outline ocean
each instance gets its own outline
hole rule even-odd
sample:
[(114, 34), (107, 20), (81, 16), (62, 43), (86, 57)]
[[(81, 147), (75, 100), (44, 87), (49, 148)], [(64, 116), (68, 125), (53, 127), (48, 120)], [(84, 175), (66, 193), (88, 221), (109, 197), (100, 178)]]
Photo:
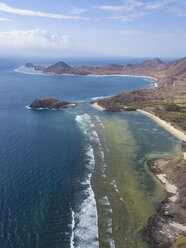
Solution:
[[(0, 63), (0, 187), (0, 248), (38, 248), (42, 247), (55, 248), (80, 248), (115, 247), (130, 248), (147, 247), (142, 241), (140, 233), (150, 215), (155, 212), (154, 205), (165, 197), (165, 191), (145, 166), (148, 158), (172, 154), (179, 151), (179, 141), (156, 123), (147, 117), (139, 113), (110, 113), (102, 112), (93, 108), (90, 103), (100, 98), (111, 96), (123, 91), (131, 91), (136, 89), (153, 87), (153, 80), (145, 78), (114, 76), (50, 76), (35, 72), (23, 66), (26, 62), (48, 65), (56, 61), (48, 59), (1, 58)], [(27, 107), (35, 99), (40, 97), (54, 97), (58, 99), (79, 103), (76, 108), (57, 111), (41, 110), (32, 110)], [(126, 59), (76, 59), (65, 60), (69, 65), (103, 65), (109, 63), (126, 63)], [(145, 59), (134, 59), (127, 59), (128, 63), (140, 62)]]

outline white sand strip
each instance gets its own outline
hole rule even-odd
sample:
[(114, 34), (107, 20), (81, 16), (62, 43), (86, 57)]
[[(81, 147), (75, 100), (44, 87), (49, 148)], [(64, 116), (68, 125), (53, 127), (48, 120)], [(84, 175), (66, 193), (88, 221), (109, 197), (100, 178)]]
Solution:
[(185, 232), (186, 232), (186, 226), (178, 223), (177, 222), (174, 222), (170, 223), (171, 226), (179, 230), (181, 230)]
[(166, 122), (167, 121), (162, 120), (158, 117), (150, 113), (143, 110), (138, 109), (137, 111), (143, 114), (144, 114), (152, 119), (162, 126), (168, 131), (179, 139), (185, 141), (186, 141), (186, 137), (185, 133), (184, 133), (181, 131), (172, 126), (170, 126), (172, 125)]
[(178, 198), (179, 194), (178, 195), (178, 190), (176, 186), (170, 183), (166, 176), (166, 174), (159, 174), (155, 175), (157, 176), (159, 180), (163, 183), (165, 187), (167, 192), (172, 194), (173, 195), (169, 197), (169, 199), (171, 202), (175, 202)]
[(97, 104), (99, 103), (96, 102), (92, 104), (92, 106), (102, 111), (106, 110), (104, 109), (106, 108), (104, 108)]
[[(88, 74), (85, 76), (96, 76), (100, 77), (98, 76), (103, 77), (108, 77), (110, 76), (115, 77), (113, 76), (120, 77), (134, 77), (145, 78), (152, 79), (156, 81), (158, 81), (158, 79), (150, 76), (142, 75), (135, 75), (125, 74), (127, 75), (123, 74)], [(66, 74), (69, 75), (71, 74)]]

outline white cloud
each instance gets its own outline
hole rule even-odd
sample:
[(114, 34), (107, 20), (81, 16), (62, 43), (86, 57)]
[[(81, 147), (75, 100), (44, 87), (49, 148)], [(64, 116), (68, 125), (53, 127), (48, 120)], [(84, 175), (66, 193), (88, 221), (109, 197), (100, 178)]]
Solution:
[(160, 1), (150, 2), (146, 3), (146, 9), (150, 10), (154, 10), (161, 9), (170, 4), (176, 1), (177, 0), (163, 0), (165, 1)]
[(77, 16), (73, 16), (57, 14), (48, 13), (37, 11), (22, 9), (14, 8), (4, 3), (0, 2), (0, 11), (6, 12), (7, 13), (16, 14), (24, 16), (33, 16), (42, 17), (58, 19), (72, 19), (76, 20), (79, 19), (83, 20), (87, 20), (89, 18), (85, 18)]
[(151, 1), (124, 0), (122, 5), (105, 5), (97, 6), (98, 9), (112, 13), (112, 15), (108, 17), (107, 18), (107, 19), (111, 19), (125, 21), (132, 21), (137, 18), (152, 14), (156, 11), (160, 10), (165, 12), (166, 11), (172, 12), (175, 16), (186, 16), (186, 4), (185, 0), (159, 0), (155, 1), (149, 0)]
[(116, 30), (118, 31), (114, 31), (122, 35), (128, 36), (132, 36), (144, 34), (144, 31), (138, 30)]
[(60, 36), (55, 34), (51, 34), (46, 30), (41, 30), (37, 28), (38, 29), (28, 30), (15, 30), (8, 32), (0, 32), (0, 47), (19, 47), (23, 48), (25, 47), (29, 49), (30, 48), (56, 48), (61, 49), (59, 48), (64, 48), (70, 43), (68, 35), (64, 35)]
[(131, 7), (129, 6), (122, 6), (116, 5), (118, 6), (108, 5), (104, 5), (97, 7), (102, 10), (115, 12), (130, 11), (131, 9)]
[(82, 13), (86, 12), (86, 9), (82, 8), (80, 8), (72, 6), (71, 9), (70, 13), (73, 14), (77, 15)]
[(186, 10), (184, 9), (182, 9), (178, 7), (171, 7), (167, 9), (170, 13), (171, 12), (177, 16), (181, 17), (185, 17), (186, 15)]
[(148, 15), (149, 15), (152, 13), (148, 11), (148, 12), (141, 11), (143, 12), (133, 13), (135, 14), (124, 15), (120, 15), (107, 17), (108, 19), (119, 20), (126, 22), (129, 22), (134, 20), (134, 19)]
[(126, 0), (123, 5), (104, 5), (96, 7), (96, 8), (107, 11), (116, 12), (121, 12), (123, 11), (127, 12), (131, 11), (138, 7), (143, 5), (143, 3), (135, 0)]
[(160, 34), (156, 33), (155, 34), (151, 34), (150, 37), (155, 38), (171, 38), (177, 35), (178, 34), (171, 33), (173, 34), (169, 33), (158, 33)]
[(11, 21), (13, 20), (6, 18), (0, 18), (0, 22), (4, 22)]

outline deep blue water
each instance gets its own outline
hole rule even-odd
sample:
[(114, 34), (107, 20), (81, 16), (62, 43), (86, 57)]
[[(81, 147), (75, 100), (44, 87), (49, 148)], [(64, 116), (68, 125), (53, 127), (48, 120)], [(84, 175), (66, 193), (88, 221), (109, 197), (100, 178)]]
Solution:
[[(129, 91), (142, 87), (152, 87), (152, 82), (141, 78), (121, 77), (86, 77), (34, 75), (19, 73), (13, 70), (27, 62), (23, 59), (0, 59), (0, 97), (1, 101), (0, 108), (0, 247), (5, 248), (66, 247), (73, 246), (72, 237), (72, 230), (73, 222), (78, 220), (73, 218), (73, 214), (87, 197), (86, 188), (90, 197), (90, 185), (81, 183), (86, 180), (91, 170), (86, 166), (92, 163), (92, 154), (86, 138), (81, 128), (76, 120), (77, 115), (85, 114), (91, 114), (94, 110), (89, 104), (94, 97), (113, 95), (122, 91)], [(78, 102), (78, 107), (70, 110), (54, 111), (39, 111), (25, 109), (37, 97), (54, 97), (58, 99)], [(71, 64), (78, 64), (82, 61), (71, 60)], [(90, 64), (100, 64), (93, 61), (84, 61)], [(51, 61), (42, 61), (46, 64), (50, 64)]]

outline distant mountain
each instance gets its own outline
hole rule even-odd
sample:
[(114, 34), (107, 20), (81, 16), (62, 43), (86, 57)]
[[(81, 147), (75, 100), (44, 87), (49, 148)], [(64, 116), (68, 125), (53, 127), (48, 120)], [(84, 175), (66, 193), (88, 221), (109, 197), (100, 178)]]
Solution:
[(59, 62), (55, 64), (51, 66), (50, 66), (43, 70), (43, 72), (48, 73), (60, 74), (67, 73), (72, 73), (71, 71), (71, 67), (65, 63), (63, 62)]
[[(138, 108), (142, 107), (147, 106), (152, 109), (158, 101), (161, 105), (163, 104), (159, 102), (168, 101), (173, 101), (182, 105), (182, 111), (186, 112), (186, 57), (171, 62), (165, 63), (157, 58), (153, 60), (148, 60), (141, 63), (132, 65), (130, 64), (126, 64), (123, 69), (123, 74), (152, 76), (157, 78), (157, 83), (158, 87), (154, 89), (141, 89), (131, 92), (123, 92), (115, 96), (103, 100), (99, 100), (97, 103), (107, 111), (121, 111), (126, 110), (127, 107)], [(158, 108), (162, 111), (162, 106)]]
[(186, 66), (186, 58), (181, 59), (166, 63), (162, 61), (158, 58), (151, 60), (147, 60), (141, 63), (135, 64), (127, 64), (123, 65), (115, 64), (110, 64), (103, 66), (71, 66), (61, 61), (53, 65), (47, 67), (45, 66), (34, 66), (33, 64), (29, 63), (26, 64), (27, 67), (33, 67), (37, 70), (44, 72), (42, 73), (61, 75), (65, 74), (74, 75), (86, 75), (90, 74), (97, 75), (134, 75), (146, 75), (154, 77), (161, 77), (159, 78), (170, 76), (176, 76), (185, 74)]
[[(147, 69), (149, 70), (153, 70), (157, 68), (161, 65), (166, 64), (159, 59), (157, 58), (153, 60), (147, 60), (139, 64), (128, 64), (124, 65), (114, 64), (109, 64), (105, 66), (70, 66), (64, 62), (61, 61), (53, 65), (47, 67), (39, 66), (35, 66), (35, 70), (40, 70), (45, 73), (51, 74), (55, 74), (60, 75), (65, 74), (86, 75), (91, 74), (98, 75), (102, 75), (107, 74), (105, 75), (117, 74), (121, 75), (125, 74), (144, 73)], [(30, 67), (32, 64), (27, 62), (26, 66)]]

